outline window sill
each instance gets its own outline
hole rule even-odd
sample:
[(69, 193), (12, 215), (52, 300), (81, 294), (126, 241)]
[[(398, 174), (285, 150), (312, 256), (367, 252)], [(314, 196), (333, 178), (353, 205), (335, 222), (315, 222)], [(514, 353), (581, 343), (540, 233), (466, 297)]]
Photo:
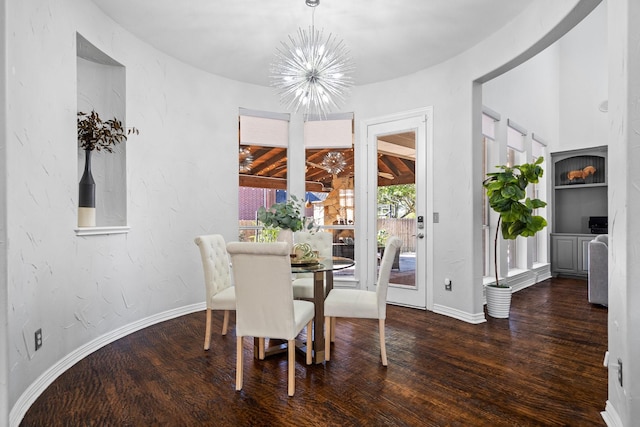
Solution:
[(79, 227), (75, 229), (76, 235), (79, 236), (105, 235), (114, 234), (125, 234), (129, 232), (130, 228), (129, 226), (99, 226), (97, 227)]
[(515, 277), (526, 273), (530, 270), (516, 268), (514, 269), (510, 269), (508, 272), (507, 277), (510, 278)]

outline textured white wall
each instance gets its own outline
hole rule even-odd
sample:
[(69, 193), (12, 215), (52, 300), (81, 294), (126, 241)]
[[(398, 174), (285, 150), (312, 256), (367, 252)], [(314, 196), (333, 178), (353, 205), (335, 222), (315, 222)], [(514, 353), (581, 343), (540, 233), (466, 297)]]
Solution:
[(607, 115), (599, 110), (600, 104), (607, 99), (607, 3), (602, 3), (596, 9), (551, 47), (520, 66), (483, 85), (483, 104), (503, 115), (503, 119), (511, 118), (549, 143), (548, 153), (560, 151), (606, 145), (608, 128)]
[[(4, 82), (0, 86), (0, 141), (3, 141), (0, 145), (0, 423), (8, 420), (10, 411), (8, 384), (9, 379), (8, 320), (8, 299), (6, 258), (6, 214), (7, 210), (6, 187), (7, 180), (6, 175), (6, 110), (6, 50), (2, 49), (0, 56), (0, 82)], [(7, 27), (6, 0), (0, 0), (0, 46), (6, 46), (6, 35), (5, 28)]]
[(559, 42), (560, 74), (560, 94), (559, 139), (552, 144), (553, 152), (606, 145), (608, 137), (608, 127), (607, 114), (599, 110), (600, 104), (608, 98), (607, 27), (607, 5), (604, 1), (597, 9), (578, 25)]
[(608, 4), (609, 76), (609, 124), (608, 129), (609, 193), (609, 325), (608, 332), (610, 363), (616, 364), (619, 357), (623, 364), (623, 386), (618, 383), (618, 370), (612, 367), (609, 371), (607, 415), (611, 417), (609, 425), (636, 426), (640, 419), (640, 310), (640, 287), (637, 282), (640, 277), (640, 264), (637, 259), (640, 248), (640, 174), (640, 101), (640, 28), (637, 24), (640, 19), (640, 3), (636, 0), (610, 0)]
[[(511, 119), (528, 130), (530, 136), (532, 132), (543, 139), (551, 145), (558, 140), (559, 126), (559, 51), (558, 42), (520, 66), (488, 82), (483, 85), (483, 104), (501, 114), (501, 120)], [(550, 146), (548, 152), (552, 150)]]
[[(58, 0), (54, 1), (28, 0), (10, 2), (8, 28), (7, 158), (7, 199), (8, 252), (9, 398), (10, 408), (33, 381), (62, 358), (83, 345), (118, 328), (165, 311), (203, 301), (202, 269), (193, 239), (198, 234), (220, 232), (229, 240), (235, 239), (237, 208), (237, 123), (238, 106), (269, 109), (279, 108), (269, 89), (241, 84), (203, 73), (162, 54), (123, 31), (87, 1)], [(139, 127), (141, 134), (127, 141), (129, 235), (76, 237), (78, 184), (76, 122), (76, 30), (104, 52), (127, 67), (127, 124)], [(44, 346), (34, 352), (34, 330), (43, 328)]]

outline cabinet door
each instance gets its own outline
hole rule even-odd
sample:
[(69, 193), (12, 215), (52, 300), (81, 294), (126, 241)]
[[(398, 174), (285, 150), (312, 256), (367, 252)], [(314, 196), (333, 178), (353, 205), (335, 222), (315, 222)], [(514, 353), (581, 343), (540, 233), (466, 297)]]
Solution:
[(577, 238), (578, 258), (578, 273), (588, 275), (588, 252), (589, 242), (596, 236), (581, 236)]
[(577, 251), (577, 236), (555, 236), (551, 235), (552, 251), (552, 271), (555, 273), (561, 273), (576, 274), (578, 266)]

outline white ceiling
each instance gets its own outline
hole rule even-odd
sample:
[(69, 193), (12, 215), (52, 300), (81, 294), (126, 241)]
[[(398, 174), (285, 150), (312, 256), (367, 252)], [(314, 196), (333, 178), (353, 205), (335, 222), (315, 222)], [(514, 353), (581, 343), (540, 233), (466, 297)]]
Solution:
[(299, 28), (309, 28), (315, 8), (315, 28), (324, 29), (325, 36), (331, 33), (344, 41), (350, 51), (356, 70), (353, 76), (356, 85), (368, 84), (409, 74), (441, 62), (467, 49), (503, 26), (536, 0), (321, 0), (319, 7), (311, 8), (305, 5), (305, 0), (187, 0), (93, 0), (104, 12), (136, 36), (172, 56), (206, 71), (235, 80), (267, 86), (269, 82), (269, 70), (276, 48)]

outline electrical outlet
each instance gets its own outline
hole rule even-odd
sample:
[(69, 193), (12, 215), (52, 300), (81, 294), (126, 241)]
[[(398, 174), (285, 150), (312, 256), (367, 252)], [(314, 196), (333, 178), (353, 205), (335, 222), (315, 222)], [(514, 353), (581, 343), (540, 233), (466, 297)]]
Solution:
[(618, 381), (621, 387), (623, 386), (623, 364), (621, 359), (619, 357), (618, 360)]
[(42, 329), (39, 329), (35, 331), (35, 349), (36, 351), (41, 348), (43, 343), (42, 336)]
[(449, 278), (445, 278), (445, 290), (448, 291), (452, 291), (452, 282)]

